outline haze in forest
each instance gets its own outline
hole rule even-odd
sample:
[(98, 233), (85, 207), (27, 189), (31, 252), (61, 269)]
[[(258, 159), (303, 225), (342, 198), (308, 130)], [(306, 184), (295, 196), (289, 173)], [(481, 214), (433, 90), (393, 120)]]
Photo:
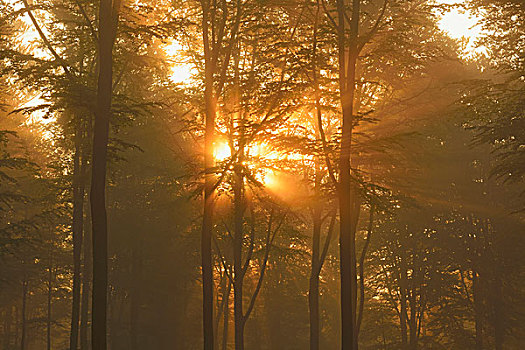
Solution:
[(0, 350), (191, 350), (312, 350), (523, 349), (525, 342), (525, 82), (525, 3), (521, 0), (197, 0), (0, 0)]

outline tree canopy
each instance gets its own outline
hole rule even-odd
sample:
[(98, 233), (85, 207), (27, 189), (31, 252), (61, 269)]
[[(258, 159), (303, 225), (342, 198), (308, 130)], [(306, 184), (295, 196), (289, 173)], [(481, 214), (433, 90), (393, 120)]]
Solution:
[[(238, 350), (291, 349), (520, 349), (525, 342), (525, 239), (525, 3), (517, 0), (316, 0), (312, 1), (228, 0), (171, 1), (101, 0), (0, 0), (0, 348), (6, 350), (77, 349), (234, 349)], [(452, 13), (477, 24), (455, 40), (447, 24)]]

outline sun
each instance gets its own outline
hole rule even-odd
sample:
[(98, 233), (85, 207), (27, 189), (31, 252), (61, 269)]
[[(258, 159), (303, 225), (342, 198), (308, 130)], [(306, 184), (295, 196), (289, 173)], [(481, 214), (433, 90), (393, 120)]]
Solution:
[(223, 161), (231, 157), (231, 151), (230, 147), (228, 143), (223, 141), (222, 141), (215, 143), (213, 155), (215, 160), (219, 162)]
[(275, 171), (270, 170), (264, 175), (264, 179), (263, 182), (267, 188), (275, 188), (277, 187), (279, 183), (277, 175)]
[(183, 57), (184, 49), (183, 45), (177, 41), (171, 40), (166, 44), (161, 47), (165, 53), (169, 62), (171, 63), (170, 68), (170, 73), (169, 77), (172, 82), (178, 84), (184, 84), (190, 81), (193, 75), (193, 69), (192, 65), (187, 62)]
[(482, 29), (479, 23), (481, 18), (471, 11), (458, 7), (464, 3), (463, 1), (449, 0), (437, 0), (437, 4), (450, 5), (459, 5), (444, 13), (438, 21), (438, 27), (450, 37), (456, 40), (465, 40), (465, 45), (463, 50), (466, 56), (470, 56), (477, 53), (483, 53), (485, 48), (476, 46), (476, 42), (482, 34)]

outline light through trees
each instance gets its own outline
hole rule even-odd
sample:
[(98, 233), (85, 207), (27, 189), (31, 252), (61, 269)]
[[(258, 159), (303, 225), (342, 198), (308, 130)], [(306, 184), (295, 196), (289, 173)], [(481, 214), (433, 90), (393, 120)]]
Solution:
[(285, 349), (521, 349), (525, 343), (525, 257), (524, 173), (525, 15), (522, 0), (316, 0), (310, 1), (194, 0), (9, 0), (0, 2), (0, 344), (0, 349), (160, 349), (252, 350)]

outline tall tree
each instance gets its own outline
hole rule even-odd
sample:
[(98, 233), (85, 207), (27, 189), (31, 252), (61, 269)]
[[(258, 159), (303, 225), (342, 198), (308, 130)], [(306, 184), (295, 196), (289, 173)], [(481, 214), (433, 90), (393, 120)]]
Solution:
[(77, 114), (75, 124), (74, 149), (74, 163), (72, 187), (73, 197), (73, 220), (72, 224), (73, 246), (73, 287), (72, 312), (70, 342), (70, 350), (76, 350), (78, 346), (80, 319), (81, 297), (81, 255), (83, 238), (84, 220), (85, 175), (84, 174), (86, 165), (82, 156), (85, 141), (83, 126), (85, 123)]
[[(312, 40), (313, 40), (311, 57), (312, 71), (312, 78), (314, 94), (314, 104), (316, 124), (316, 138), (320, 139), (322, 152), (316, 155), (314, 180), (312, 218), (312, 244), (311, 269), (309, 283), (308, 297), (310, 330), (310, 350), (318, 350), (320, 346), (320, 338), (321, 332), (320, 321), (320, 306), (319, 302), (320, 292), (319, 288), (321, 271), (327, 255), (335, 224), (336, 216), (336, 212), (332, 213), (332, 217), (329, 224), (326, 237), (323, 245), (321, 247), (321, 239), (323, 228), (323, 224), (328, 216), (323, 213), (323, 206), (328, 204), (323, 194), (323, 179), (329, 172), (329, 178), (332, 186), (336, 183), (330, 158), (323, 122), (323, 114), (321, 102), (320, 77), (320, 68), (318, 67), (319, 55), (319, 26), (321, 11), (321, 2), (317, 1), (314, 17)], [(324, 164), (326, 158), (326, 167)]]
[[(210, 350), (214, 347), (213, 324), (213, 273), (212, 252), (213, 222), (213, 212), (216, 183), (214, 164), (214, 152), (217, 105), (219, 99), (223, 92), (223, 88), (227, 78), (227, 74), (230, 63), (232, 52), (236, 42), (238, 29), (240, 24), (242, 3), (240, 0), (231, 5), (224, 2), (218, 3), (207, 0), (200, 1), (202, 12), (202, 38), (204, 53), (204, 113), (205, 117), (204, 148), (204, 188), (203, 199), (204, 203), (201, 242), (201, 258), (203, 289), (203, 331), (204, 349)], [(233, 16), (228, 12), (233, 9)], [(228, 25), (230, 30), (228, 36)]]
[(97, 102), (93, 134), (92, 169), (90, 197), (92, 226), (93, 261), (92, 334), (92, 348), (102, 350), (107, 349), (107, 313), (108, 279), (108, 235), (106, 201), (105, 196), (109, 129), (111, 114), (113, 58), (113, 48), (116, 36), (120, 7), (120, 0), (101, 0), (99, 9), (98, 44), (98, 61), (99, 67), (97, 93)]
[[(523, 184), (525, 177), (525, 159), (522, 149), (524, 142), (525, 118), (524, 111), (525, 101), (524, 97), (525, 85), (523, 77), (525, 70), (525, 57), (524, 53), (525, 43), (525, 7), (522, 1), (514, 0), (473, 0), (468, 2), (471, 8), (478, 12), (480, 16), (479, 25), (485, 30), (477, 43), (487, 51), (487, 56), (483, 62), (485, 69), (492, 73), (484, 79), (474, 79), (462, 98), (463, 106), (472, 113), (472, 126), (478, 131), (476, 141), (480, 144), (492, 144), (496, 156), (490, 175), (508, 184)], [(525, 193), (521, 192), (514, 201), (517, 211), (525, 211), (525, 205), (523, 200)]]
[[(71, 324), (70, 331), (70, 350), (76, 350), (78, 343), (80, 315), (81, 280), (81, 251), (83, 232), (83, 228), (85, 185), (85, 180), (82, 174), (85, 170), (85, 166), (82, 166), (81, 151), (84, 142), (83, 131), (84, 122), (79, 114), (73, 113), (74, 135), (74, 150), (72, 191), (73, 203), (72, 224), (73, 250), (73, 276), (72, 299)], [(28, 2), (24, 0), (25, 9), (33, 25), (46, 49), (60, 65), (63, 70), (66, 77), (73, 84), (77, 83), (77, 77), (72, 72), (70, 67), (63, 57), (58, 54), (55, 48), (42, 29), (37, 20)], [(82, 11), (82, 5), (79, 5)]]
[(205, 90), (204, 94), (205, 104), (205, 115), (204, 176), (204, 192), (203, 194), (204, 202), (201, 243), (202, 289), (203, 287), (203, 337), (205, 350), (213, 350), (214, 346), (213, 325), (213, 278), (212, 255), (213, 219), (214, 191), (214, 178), (212, 170), (214, 164), (213, 151), (215, 128), (216, 106), (216, 98), (214, 92), (215, 61), (213, 57), (213, 48), (209, 35), (209, 29), (210, 21), (215, 19), (210, 17), (211, 3), (209, 0), (201, 0), (202, 12), (202, 26), (205, 66)]
[(351, 168), (351, 152), (352, 136), (354, 125), (354, 104), (356, 80), (356, 69), (358, 54), (358, 36), (361, 2), (357, 0), (352, 1), (350, 25), (350, 33), (347, 40), (345, 25), (347, 18), (347, 10), (344, 0), (337, 0), (338, 25), (337, 31), (338, 39), (338, 58), (339, 88), (342, 110), (342, 130), (339, 163), (339, 181), (338, 188), (340, 223), (340, 264), (341, 286), (341, 345), (343, 350), (358, 349), (356, 321), (357, 297), (357, 283), (355, 237), (360, 206), (357, 187), (352, 181)]

